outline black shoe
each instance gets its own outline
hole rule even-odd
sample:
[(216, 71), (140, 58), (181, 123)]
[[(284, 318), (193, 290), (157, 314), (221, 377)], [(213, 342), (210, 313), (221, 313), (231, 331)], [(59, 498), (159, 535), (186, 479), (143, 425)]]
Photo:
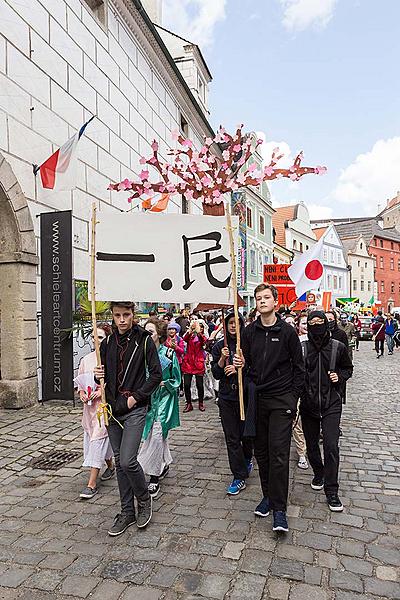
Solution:
[(112, 527), (108, 531), (109, 536), (115, 537), (120, 535), (125, 532), (127, 528), (136, 523), (136, 515), (129, 515), (117, 514), (114, 520)]
[(166, 465), (159, 477), (159, 480), (161, 480), (165, 478), (168, 475), (169, 471), (169, 465)]
[(269, 514), (270, 510), (269, 503), (269, 499), (264, 497), (263, 498), (254, 511), (254, 514), (261, 517), (267, 517)]
[(323, 489), (324, 485), (324, 480), (321, 478), (314, 477), (311, 483), (311, 488), (318, 491)]
[(150, 495), (154, 500), (157, 497), (160, 490), (160, 486), (158, 482), (153, 482), (151, 480), (148, 486), (148, 490)]
[(343, 510), (343, 506), (338, 495), (336, 494), (331, 494), (327, 496), (327, 501), (329, 508), (332, 512), (342, 512)]
[(151, 495), (149, 495), (149, 499), (145, 501), (138, 501), (137, 527), (142, 528), (146, 527), (150, 521), (152, 517), (152, 503), (153, 499)]
[(280, 532), (288, 532), (289, 530), (287, 521), (286, 512), (284, 511), (273, 511), (273, 531)]

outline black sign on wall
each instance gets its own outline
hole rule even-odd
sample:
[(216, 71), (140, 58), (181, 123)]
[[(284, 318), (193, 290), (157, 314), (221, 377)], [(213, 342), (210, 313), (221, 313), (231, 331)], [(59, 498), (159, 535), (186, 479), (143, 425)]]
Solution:
[(72, 211), (59, 211), (61, 212), (42, 213), (40, 217), (41, 239), (41, 304), (42, 396), (43, 400), (57, 399), (68, 400), (73, 400), (73, 343), (72, 336), (68, 336), (64, 331), (72, 328)]

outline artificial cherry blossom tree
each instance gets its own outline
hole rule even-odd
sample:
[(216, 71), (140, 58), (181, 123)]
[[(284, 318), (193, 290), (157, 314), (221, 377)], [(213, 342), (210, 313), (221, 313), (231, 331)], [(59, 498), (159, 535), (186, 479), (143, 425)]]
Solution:
[[(143, 208), (152, 210), (152, 200), (159, 194), (164, 196), (178, 194), (182, 195), (189, 201), (193, 199), (202, 201), (204, 212), (211, 212), (206, 208), (219, 205), (223, 212), (223, 196), (245, 186), (258, 186), (261, 182), (285, 177), (297, 182), (305, 174), (324, 174), (327, 167), (304, 167), (300, 165), (304, 154), (299, 153), (290, 168), (281, 168), (276, 164), (283, 157), (278, 148), (274, 148), (270, 163), (261, 169), (251, 159), (258, 146), (264, 142), (260, 139), (253, 140), (242, 132), (243, 125), (239, 125), (234, 135), (230, 135), (221, 126), (215, 138), (206, 138), (200, 150), (196, 150), (192, 141), (173, 131), (173, 137), (179, 144), (178, 149), (170, 149), (168, 153), (172, 158), (170, 162), (162, 162), (159, 157), (159, 145), (155, 140), (151, 145), (154, 154), (149, 158), (141, 157), (140, 162), (143, 167), (138, 180), (125, 179), (119, 183), (109, 185), (109, 189), (120, 191), (132, 191), (128, 201), (141, 199)], [(156, 182), (150, 178), (150, 166), (159, 175)], [(216, 143), (222, 152), (222, 156), (218, 156), (211, 148)]]

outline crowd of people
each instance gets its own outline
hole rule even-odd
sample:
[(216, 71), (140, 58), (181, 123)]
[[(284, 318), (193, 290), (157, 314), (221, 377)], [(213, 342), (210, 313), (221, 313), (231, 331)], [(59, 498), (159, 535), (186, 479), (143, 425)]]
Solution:
[[(346, 383), (353, 373), (353, 352), (359, 349), (361, 323), (358, 316), (315, 307), (297, 314), (286, 307), (278, 307), (278, 291), (273, 285), (261, 284), (255, 290), (255, 309), (248, 315), (239, 315), (241, 351), (237, 352), (236, 321), (233, 313), (191, 314), (184, 308), (176, 318), (171, 312), (160, 316), (153, 313), (143, 320), (136, 319), (133, 302), (111, 302), (112, 325), (98, 324), (97, 334), (101, 343), (101, 366), (98, 367), (94, 351), (82, 359), (79, 372), (93, 374), (93, 383), (87, 388), (77, 385), (83, 403), (84, 455), (83, 466), (90, 468), (88, 484), (79, 496), (88, 500), (98, 493), (99, 482), (117, 476), (121, 509), (108, 531), (110, 536), (120, 535), (135, 522), (139, 528), (146, 527), (152, 518), (152, 503), (160, 491), (160, 483), (167, 474), (173, 460), (168, 442), (169, 432), (181, 424), (179, 401), (184, 400), (183, 414), (193, 411), (195, 401), (200, 412), (205, 412), (205, 397), (213, 398), (217, 402), (232, 478), (226, 490), (232, 497), (244, 490), (256, 458), (261, 486), (261, 499), (253, 512), (260, 517), (267, 517), (272, 510), (274, 532), (288, 532), (287, 510), (290, 445), (293, 436), (298, 456), (298, 469), (312, 469), (311, 489), (324, 490), (329, 510), (336, 512), (344, 510), (339, 495), (339, 442), (342, 406), (346, 399)], [(385, 339), (391, 355), (396, 344), (397, 321), (378, 313), (372, 325), (377, 355), (382, 356)], [(100, 381), (103, 377), (110, 421), (107, 428), (97, 419), (97, 407), (101, 398)], [(243, 373), (245, 420), (241, 419), (239, 397), (239, 371)]]

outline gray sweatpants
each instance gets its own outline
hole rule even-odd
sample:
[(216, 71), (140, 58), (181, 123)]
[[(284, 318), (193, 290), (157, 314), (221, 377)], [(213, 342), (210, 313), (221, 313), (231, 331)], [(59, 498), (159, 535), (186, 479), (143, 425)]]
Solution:
[(144, 406), (133, 410), (132, 412), (118, 419), (124, 427), (123, 430), (114, 419), (110, 419), (108, 430), (109, 438), (114, 453), (121, 504), (121, 513), (124, 515), (130, 515), (135, 514), (134, 499), (135, 495), (139, 501), (145, 501), (149, 499), (149, 494), (143, 470), (137, 459), (138, 452), (143, 432), (148, 407)]

